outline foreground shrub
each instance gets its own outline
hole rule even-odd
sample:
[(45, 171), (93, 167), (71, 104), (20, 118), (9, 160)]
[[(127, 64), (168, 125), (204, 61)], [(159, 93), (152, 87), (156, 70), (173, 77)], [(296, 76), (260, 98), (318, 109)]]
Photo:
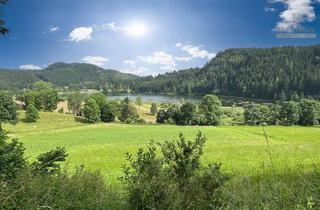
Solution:
[(70, 175), (65, 171), (60, 170), (59, 162), (65, 161), (67, 154), (63, 148), (59, 148), (39, 155), (35, 162), (29, 164), (24, 156), (24, 147), (16, 140), (9, 141), (8, 137), (4, 132), (0, 132), (0, 209), (121, 209), (127, 209), (122, 206), (126, 204), (123, 202), (116, 191), (108, 188), (104, 181), (103, 176), (98, 173), (92, 173), (85, 170), (81, 167), (77, 169), (74, 175)]
[(62, 172), (55, 175), (40, 174), (36, 174), (32, 171), (21, 171), (17, 178), (9, 182), (0, 181), (0, 209), (114, 209), (121, 208), (122, 203), (120, 202), (119, 195), (113, 190), (107, 187), (102, 176), (98, 173), (90, 173), (82, 168), (78, 168), (74, 175), (70, 175), (66, 172)]
[(319, 192), (320, 188), (320, 181), (319, 183), (320, 176), (319, 169), (315, 169), (315, 171), (306, 172), (300, 168), (286, 168), (284, 171), (275, 175), (268, 173), (262, 173), (255, 176), (242, 176), (234, 177), (229, 183), (225, 185), (224, 190), (225, 197), (229, 197), (224, 201), (224, 209), (261, 209), (272, 210), (276, 209), (295, 210), (307, 210), (320, 209), (320, 196)]
[(9, 138), (4, 131), (0, 132), (0, 180), (4, 180), (4, 181), (12, 179), (16, 177), (18, 172), (23, 168), (26, 166), (26, 161), (23, 155), (24, 155), (24, 151), (25, 149), (22, 144), (15, 139), (9, 141), (8, 142)]
[(179, 142), (166, 142), (163, 144), (158, 144), (151, 142), (146, 150), (140, 148), (135, 159), (128, 153), (128, 160), (129, 164), (124, 167), (124, 174), (121, 179), (124, 184), (129, 196), (129, 201), (133, 209), (213, 209), (221, 207), (221, 189), (228, 177), (220, 173), (220, 164), (210, 164), (206, 167), (200, 164), (200, 157), (203, 153), (203, 149), (206, 139), (200, 132), (194, 142), (188, 141), (181, 135)]

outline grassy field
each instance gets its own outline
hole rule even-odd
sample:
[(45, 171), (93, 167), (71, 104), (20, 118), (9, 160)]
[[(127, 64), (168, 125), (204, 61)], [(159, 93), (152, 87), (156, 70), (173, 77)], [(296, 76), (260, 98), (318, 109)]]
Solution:
[[(267, 150), (267, 146), (261, 126), (227, 126), (213, 127), (185, 126), (185, 127), (169, 125), (128, 125), (116, 123), (106, 124), (101, 123), (95, 124), (87, 124), (75, 119), (72, 115), (55, 113), (42, 113), (40, 120), (36, 123), (27, 123), (21, 122), (15, 126), (6, 125), (5, 128), (11, 136), (17, 137), (23, 142), (27, 149), (26, 154), (32, 159), (42, 152), (50, 150), (58, 146), (65, 146), (69, 154), (67, 163), (68, 170), (83, 163), (87, 169), (94, 170), (99, 169), (109, 182), (116, 183), (118, 177), (121, 173), (121, 167), (125, 162), (125, 152), (135, 152), (139, 147), (143, 147), (152, 139), (160, 142), (178, 139), (179, 133), (183, 133), (188, 139), (193, 140), (198, 131), (202, 131), (208, 139), (202, 160), (205, 164), (209, 161), (221, 162), (223, 171), (233, 174), (249, 176), (264, 173), (269, 173), (273, 167), (277, 173), (283, 173), (291, 169), (300, 169), (306, 172), (313, 169), (314, 164), (319, 165), (320, 159), (320, 127), (287, 127), (275, 126), (265, 127), (270, 141), (270, 145), (273, 162), (272, 166)], [(149, 122), (153, 121), (152, 116), (148, 115), (146, 107), (141, 107), (147, 117), (150, 117)], [(22, 119), (24, 114), (20, 113)]]

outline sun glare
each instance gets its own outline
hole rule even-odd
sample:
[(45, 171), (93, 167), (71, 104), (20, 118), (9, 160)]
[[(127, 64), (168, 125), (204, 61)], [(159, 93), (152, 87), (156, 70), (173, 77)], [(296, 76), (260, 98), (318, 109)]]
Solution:
[(148, 28), (142, 23), (134, 23), (130, 24), (127, 28), (127, 30), (126, 30), (129, 35), (133, 37), (140, 37), (144, 36), (148, 32)]

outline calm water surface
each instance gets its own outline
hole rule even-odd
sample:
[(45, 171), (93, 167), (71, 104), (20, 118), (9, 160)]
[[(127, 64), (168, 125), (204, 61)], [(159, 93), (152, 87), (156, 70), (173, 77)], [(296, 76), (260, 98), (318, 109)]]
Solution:
[(200, 102), (201, 98), (200, 96), (180, 96), (176, 95), (172, 96), (168, 95), (158, 95), (138, 94), (120, 94), (118, 95), (110, 95), (109, 94), (108, 99), (115, 100), (122, 100), (126, 97), (127, 97), (131, 100), (135, 100), (138, 96), (139, 97), (145, 102), (156, 102), (167, 103), (165, 102), (175, 103), (180, 102), (178, 103), (187, 102)]

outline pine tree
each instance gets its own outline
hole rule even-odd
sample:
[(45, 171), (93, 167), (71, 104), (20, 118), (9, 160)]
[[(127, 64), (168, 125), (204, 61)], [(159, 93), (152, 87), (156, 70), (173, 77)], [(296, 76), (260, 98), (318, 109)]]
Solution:
[(97, 103), (94, 99), (90, 98), (85, 102), (85, 103), (84, 107), (82, 111), (85, 119), (90, 122), (95, 123), (93, 122), (98, 122), (100, 119), (100, 111), (99, 107)]
[(35, 106), (33, 105), (35, 104), (29, 104), (26, 109), (25, 116), (27, 121), (30, 122), (36, 122), (39, 118), (39, 113)]

